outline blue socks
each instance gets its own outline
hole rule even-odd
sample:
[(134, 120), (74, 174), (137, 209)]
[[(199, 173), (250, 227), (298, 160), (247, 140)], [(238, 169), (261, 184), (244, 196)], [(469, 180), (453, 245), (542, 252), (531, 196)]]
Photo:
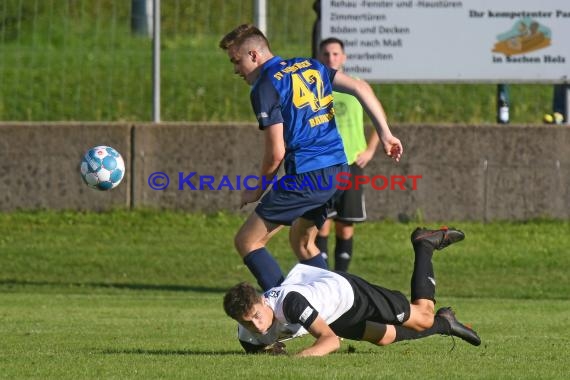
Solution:
[(262, 247), (249, 253), (243, 260), (245, 265), (249, 268), (250, 272), (253, 274), (262, 290), (266, 291), (281, 284), (284, 279), (284, 276), (278, 264), (265, 247)]
[[(258, 283), (262, 290), (265, 291), (278, 286), (284, 281), (284, 276), (278, 264), (265, 247), (262, 247), (249, 253), (243, 260), (244, 263), (257, 280)], [(310, 259), (301, 261), (302, 264), (318, 267), (324, 269), (329, 269), (326, 261), (321, 254), (319, 254)]]
[(320, 268), (327, 270), (328, 270), (328, 266), (326, 261), (322, 254), (319, 254), (307, 260), (300, 261), (301, 264), (303, 264)]

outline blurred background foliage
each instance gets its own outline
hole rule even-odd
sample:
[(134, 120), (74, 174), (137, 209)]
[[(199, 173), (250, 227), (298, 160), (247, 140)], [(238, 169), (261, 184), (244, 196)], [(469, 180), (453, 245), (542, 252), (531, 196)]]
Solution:
[[(0, 8), (0, 121), (152, 121), (152, 43), (150, 38), (131, 33), (131, 1), (97, 0), (2, 0)], [(216, 46), (221, 37), (240, 23), (253, 23), (254, 1), (220, 0), (162, 0), (161, 5), (161, 117), (165, 121), (255, 121), (250, 110), (248, 86), (239, 78), (235, 77), (226, 55)], [(383, 103), (392, 123), (453, 123), (486, 124), (495, 123), (496, 84), (380, 84), (372, 85)], [(312, 30), (316, 17), (312, 1), (290, 2), (267, 0), (267, 33), (275, 53), (284, 57), (311, 55)], [(537, 124), (542, 122), (542, 115), (551, 110), (552, 86), (544, 84), (512, 84), (510, 88), (512, 102), (511, 123)]]

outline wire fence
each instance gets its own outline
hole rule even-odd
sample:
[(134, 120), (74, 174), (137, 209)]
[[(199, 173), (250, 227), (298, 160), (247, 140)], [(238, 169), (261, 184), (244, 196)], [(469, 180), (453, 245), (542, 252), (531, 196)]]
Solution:
[[(0, 121), (152, 121), (152, 40), (131, 31), (131, 0), (3, 0), (0, 4)], [(254, 12), (253, 0), (161, 0), (161, 115), (163, 121), (252, 121), (247, 85), (234, 76), (226, 55), (216, 46), (221, 37), (240, 23), (253, 22)], [(495, 123), (496, 84), (375, 84), (374, 88), (394, 123)], [(316, 17), (313, 0), (295, 1), (267, 0), (267, 33), (274, 51), (283, 57), (311, 55), (312, 31)], [(552, 85), (511, 85), (511, 119), (513, 123), (541, 123), (543, 114), (551, 109)]]

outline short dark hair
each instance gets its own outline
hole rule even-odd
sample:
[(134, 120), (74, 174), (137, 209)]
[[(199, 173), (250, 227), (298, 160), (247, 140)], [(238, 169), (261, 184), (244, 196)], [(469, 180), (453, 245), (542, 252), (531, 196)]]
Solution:
[(267, 47), (270, 50), (269, 42), (263, 33), (258, 28), (253, 25), (249, 24), (242, 24), (224, 36), (219, 43), (219, 47), (224, 50), (228, 50), (233, 46), (237, 46), (238, 48), (245, 42), (249, 40), (256, 40)]
[(226, 314), (230, 317), (236, 320), (240, 319), (248, 312), (252, 309), (255, 304), (261, 301), (261, 296), (252, 285), (246, 282), (241, 282), (233, 287), (225, 294), (223, 304)]
[(321, 41), (319, 45), (319, 50), (321, 50), (325, 47), (324, 46), (329, 44), (336, 43), (340, 45), (343, 52), (344, 52), (344, 45), (343, 41), (337, 38), (333, 37), (329, 37)]

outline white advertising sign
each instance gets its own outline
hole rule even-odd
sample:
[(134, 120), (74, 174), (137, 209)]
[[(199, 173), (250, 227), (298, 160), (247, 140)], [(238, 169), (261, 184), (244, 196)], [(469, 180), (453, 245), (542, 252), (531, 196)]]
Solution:
[(344, 42), (348, 57), (345, 72), (373, 82), (404, 82), (408, 81), (441, 82), (537, 82), (565, 82), (570, 76), (570, 0), (467, 0), (457, 1), (439, 0), (429, 1), (407, 0), (321, 0), (321, 38), (336, 37)]

